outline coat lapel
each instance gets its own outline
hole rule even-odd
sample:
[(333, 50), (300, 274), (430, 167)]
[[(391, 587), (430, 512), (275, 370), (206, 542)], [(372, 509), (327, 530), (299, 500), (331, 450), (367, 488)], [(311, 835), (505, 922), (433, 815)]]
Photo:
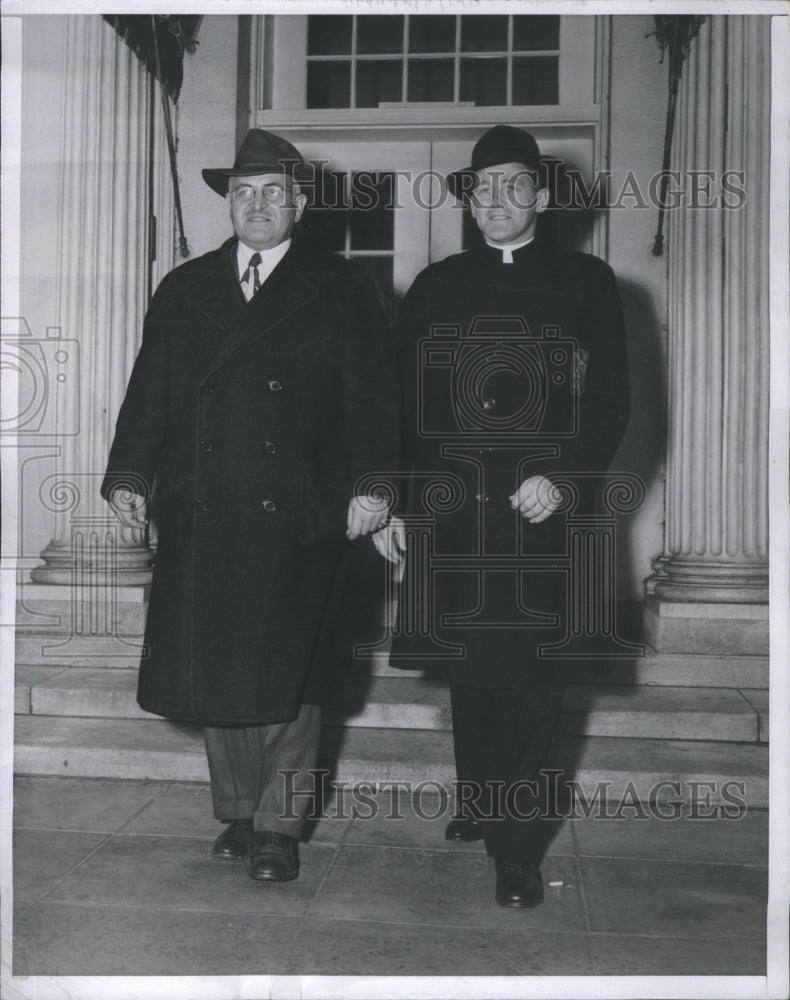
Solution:
[(231, 238), (217, 250), (209, 267), (193, 282), (192, 286), (185, 294), (185, 299), (227, 335), (235, 328), (246, 305), (245, 299), (236, 276), (236, 270), (232, 255), (237, 243), (236, 238)]
[(251, 343), (263, 336), (295, 312), (301, 309), (318, 295), (318, 287), (306, 276), (293, 245), (265, 282), (260, 290), (249, 302), (245, 300), (236, 277), (232, 257), (228, 255), (228, 265), (223, 275), (218, 272), (190, 297), (191, 302), (227, 332), (221, 342), (206, 374), (221, 366)]

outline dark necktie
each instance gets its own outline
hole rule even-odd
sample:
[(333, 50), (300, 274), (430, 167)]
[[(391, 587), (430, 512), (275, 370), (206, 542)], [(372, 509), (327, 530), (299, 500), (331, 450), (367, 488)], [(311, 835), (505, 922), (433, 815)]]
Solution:
[(261, 285), (257, 268), (261, 264), (262, 260), (261, 255), (256, 251), (249, 260), (248, 266), (241, 278), (241, 283), (246, 283), (249, 279), (251, 270), (253, 274), (253, 296), (260, 289)]

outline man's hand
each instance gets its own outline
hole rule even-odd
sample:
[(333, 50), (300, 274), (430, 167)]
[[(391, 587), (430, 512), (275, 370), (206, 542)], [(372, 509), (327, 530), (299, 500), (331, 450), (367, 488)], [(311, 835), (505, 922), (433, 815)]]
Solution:
[(560, 506), (562, 499), (562, 493), (550, 480), (540, 475), (531, 477), (524, 481), (515, 493), (509, 498), (513, 509), (519, 509), (522, 516), (528, 519), (530, 523), (537, 524), (543, 521)]
[(376, 549), (385, 559), (397, 565), (404, 561), (406, 548), (404, 523), (399, 517), (392, 517), (383, 527), (373, 534), (373, 542)]
[(352, 540), (364, 535), (377, 531), (386, 524), (388, 517), (388, 504), (385, 498), (373, 495), (354, 496), (349, 503), (347, 518), (347, 537)]
[(115, 489), (110, 495), (108, 502), (123, 527), (144, 528), (148, 522), (147, 505), (145, 499), (141, 496), (131, 491), (122, 489)]

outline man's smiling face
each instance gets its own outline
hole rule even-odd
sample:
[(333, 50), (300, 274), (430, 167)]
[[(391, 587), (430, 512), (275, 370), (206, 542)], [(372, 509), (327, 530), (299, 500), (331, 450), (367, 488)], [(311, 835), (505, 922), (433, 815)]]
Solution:
[(501, 245), (526, 241), (534, 236), (538, 214), (544, 211), (548, 203), (548, 190), (544, 188), (538, 189), (533, 179), (534, 173), (529, 171), (523, 164), (514, 162), (501, 164), (477, 170), (478, 181), (470, 196), (470, 206), (472, 214), (482, 234), (491, 243)]
[(306, 196), (300, 193), (299, 188), (280, 172), (245, 177), (241, 176), (231, 177), (226, 197), (235, 233), (242, 242), (257, 251), (273, 248), (289, 238), (305, 207)]

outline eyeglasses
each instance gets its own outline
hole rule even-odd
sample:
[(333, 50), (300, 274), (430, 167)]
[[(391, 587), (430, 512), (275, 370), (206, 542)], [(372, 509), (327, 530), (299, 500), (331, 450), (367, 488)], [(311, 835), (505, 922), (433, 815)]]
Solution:
[[(278, 184), (268, 184), (259, 189), (266, 203), (274, 205), (281, 205), (285, 203), (288, 196), (288, 193), (284, 187)], [(231, 192), (231, 196), (234, 200), (242, 202), (248, 202), (253, 200), (256, 196), (256, 190), (252, 185), (245, 184), (236, 186)]]

